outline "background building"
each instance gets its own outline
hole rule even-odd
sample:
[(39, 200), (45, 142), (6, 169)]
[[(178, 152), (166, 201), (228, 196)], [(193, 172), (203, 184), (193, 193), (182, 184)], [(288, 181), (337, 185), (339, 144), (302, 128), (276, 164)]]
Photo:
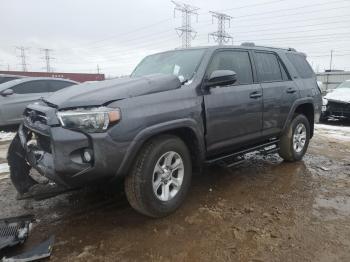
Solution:
[(0, 71), (0, 74), (20, 75), (24, 76), (35, 77), (48, 77), (61, 78), (68, 79), (79, 82), (94, 81), (101, 81), (105, 80), (105, 76), (104, 74), (100, 74), (80, 73), (69, 73), (49, 72), (33, 72), (13, 71)]
[(350, 80), (350, 71), (332, 70), (333, 71), (326, 70), (325, 72), (317, 74), (317, 80), (320, 82), (322, 82), (322, 91), (327, 91), (325, 90), (333, 89), (339, 85), (341, 83), (347, 80)]

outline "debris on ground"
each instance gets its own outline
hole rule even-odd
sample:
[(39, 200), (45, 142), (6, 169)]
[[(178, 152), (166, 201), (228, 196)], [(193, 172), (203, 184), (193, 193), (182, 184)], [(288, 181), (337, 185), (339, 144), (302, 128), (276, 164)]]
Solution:
[(50, 238), (34, 247), (29, 251), (28, 251), (16, 256), (8, 258), (4, 258), (3, 257), (2, 262), (24, 262), (35, 261), (50, 257), (51, 255), (52, 250), (54, 242), (54, 236), (51, 236)]
[(35, 218), (31, 215), (27, 215), (23, 216), (10, 218), (5, 218), (0, 220), (0, 250), (4, 248), (9, 247), (15, 246), (15, 245), (24, 243), (24, 242), (28, 237), (31, 226), (34, 219)]

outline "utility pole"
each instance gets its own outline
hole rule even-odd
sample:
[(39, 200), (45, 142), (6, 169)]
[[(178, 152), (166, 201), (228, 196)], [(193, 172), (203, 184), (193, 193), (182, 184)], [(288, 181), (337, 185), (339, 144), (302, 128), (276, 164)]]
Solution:
[(22, 46), (20, 47), (16, 47), (16, 49), (20, 50), (21, 53), (19, 57), (21, 58), (22, 71), (25, 72), (27, 71), (27, 69), (26, 56), (25, 51), (29, 48), (26, 48)]
[(174, 18), (176, 15), (176, 11), (181, 12), (182, 16), (182, 26), (175, 29), (178, 35), (178, 36), (182, 38), (182, 47), (185, 48), (189, 48), (191, 45), (191, 40), (195, 38), (197, 33), (192, 27), (191, 25), (191, 21), (192, 15), (196, 15), (198, 22), (198, 13), (195, 11), (199, 10), (199, 8), (175, 1), (174, 0), (171, 2), (175, 5), (174, 12)]
[(41, 49), (41, 51), (43, 51), (45, 55), (43, 58), (45, 61), (46, 65), (45, 69), (46, 67), (46, 72), (48, 72), (48, 73), (53, 71), (53, 69), (51, 67), (50, 62), (53, 58), (50, 56), (50, 52), (54, 50), (50, 49), (44, 48), (46, 49)]
[(332, 70), (333, 60), (333, 54), (334, 50), (331, 50), (330, 59), (330, 72)]
[(97, 65), (97, 74), (100, 74), (100, 68), (98, 64)]
[(213, 14), (212, 15), (212, 21), (214, 24), (214, 19), (217, 19), (218, 26), (217, 31), (209, 34), (208, 37), (208, 42), (211, 35), (211, 37), (219, 44), (217, 45), (222, 45), (230, 40), (230, 38), (233, 43), (233, 37), (229, 34), (227, 33), (225, 29), (226, 27), (226, 22), (228, 22), (230, 28), (230, 24), (232, 17), (223, 13), (216, 12), (210, 11), (209, 13)]

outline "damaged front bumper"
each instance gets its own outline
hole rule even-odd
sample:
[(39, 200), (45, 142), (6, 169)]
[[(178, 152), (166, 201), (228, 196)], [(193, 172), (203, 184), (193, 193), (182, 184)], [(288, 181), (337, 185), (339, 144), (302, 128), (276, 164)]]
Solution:
[(328, 101), (327, 105), (323, 105), (322, 108), (322, 116), (323, 118), (330, 117), (341, 119), (350, 119), (350, 103), (340, 101), (332, 100), (328, 100)]
[(125, 154), (127, 143), (117, 143), (110, 136), (108, 132), (88, 134), (81, 131), (67, 129), (62, 127), (58, 121), (55, 108), (39, 105), (29, 105), (24, 114), (24, 121), (10, 147), (8, 155), (8, 160), (10, 168), (11, 178), (17, 190), (22, 194), (28, 191), (35, 183), (29, 176), (29, 172), (30, 168), (34, 168), (41, 174), (58, 185), (67, 189), (78, 188), (98, 180), (113, 178), (116, 174)]

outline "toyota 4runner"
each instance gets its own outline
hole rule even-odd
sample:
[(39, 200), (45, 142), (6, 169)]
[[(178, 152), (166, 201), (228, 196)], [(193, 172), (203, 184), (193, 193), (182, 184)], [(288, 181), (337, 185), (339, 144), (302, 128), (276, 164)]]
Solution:
[(192, 172), (200, 172), (203, 165), (219, 163), (230, 166), (243, 160), (246, 153), (256, 151), (267, 153), (278, 153), (286, 161), (296, 161), (301, 160), (313, 135), (314, 123), (320, 116), (322, 100), (315, 75), (304, 54), (294, 50), (242, 45), (194, 48), (169, 51), (152, 55), (143, 59), (133, 72), (130, 77), (74, 86), (58, 92), (40, 102), (28, 106), (24, 113), (24, 120), (9, 149), (8, 158), (12, 182), (21, 196), (29, 194), (38, 184), (29, 171), (33, 168), (59, 188), (65, 190), (75, 189), (99, 181), (110, 181), (116, 178), (124, 178), (126, 196), (132, 207), (143, 214), (153, 217), (165, 216), (176, 210), (184, 200), (189, 190)]

